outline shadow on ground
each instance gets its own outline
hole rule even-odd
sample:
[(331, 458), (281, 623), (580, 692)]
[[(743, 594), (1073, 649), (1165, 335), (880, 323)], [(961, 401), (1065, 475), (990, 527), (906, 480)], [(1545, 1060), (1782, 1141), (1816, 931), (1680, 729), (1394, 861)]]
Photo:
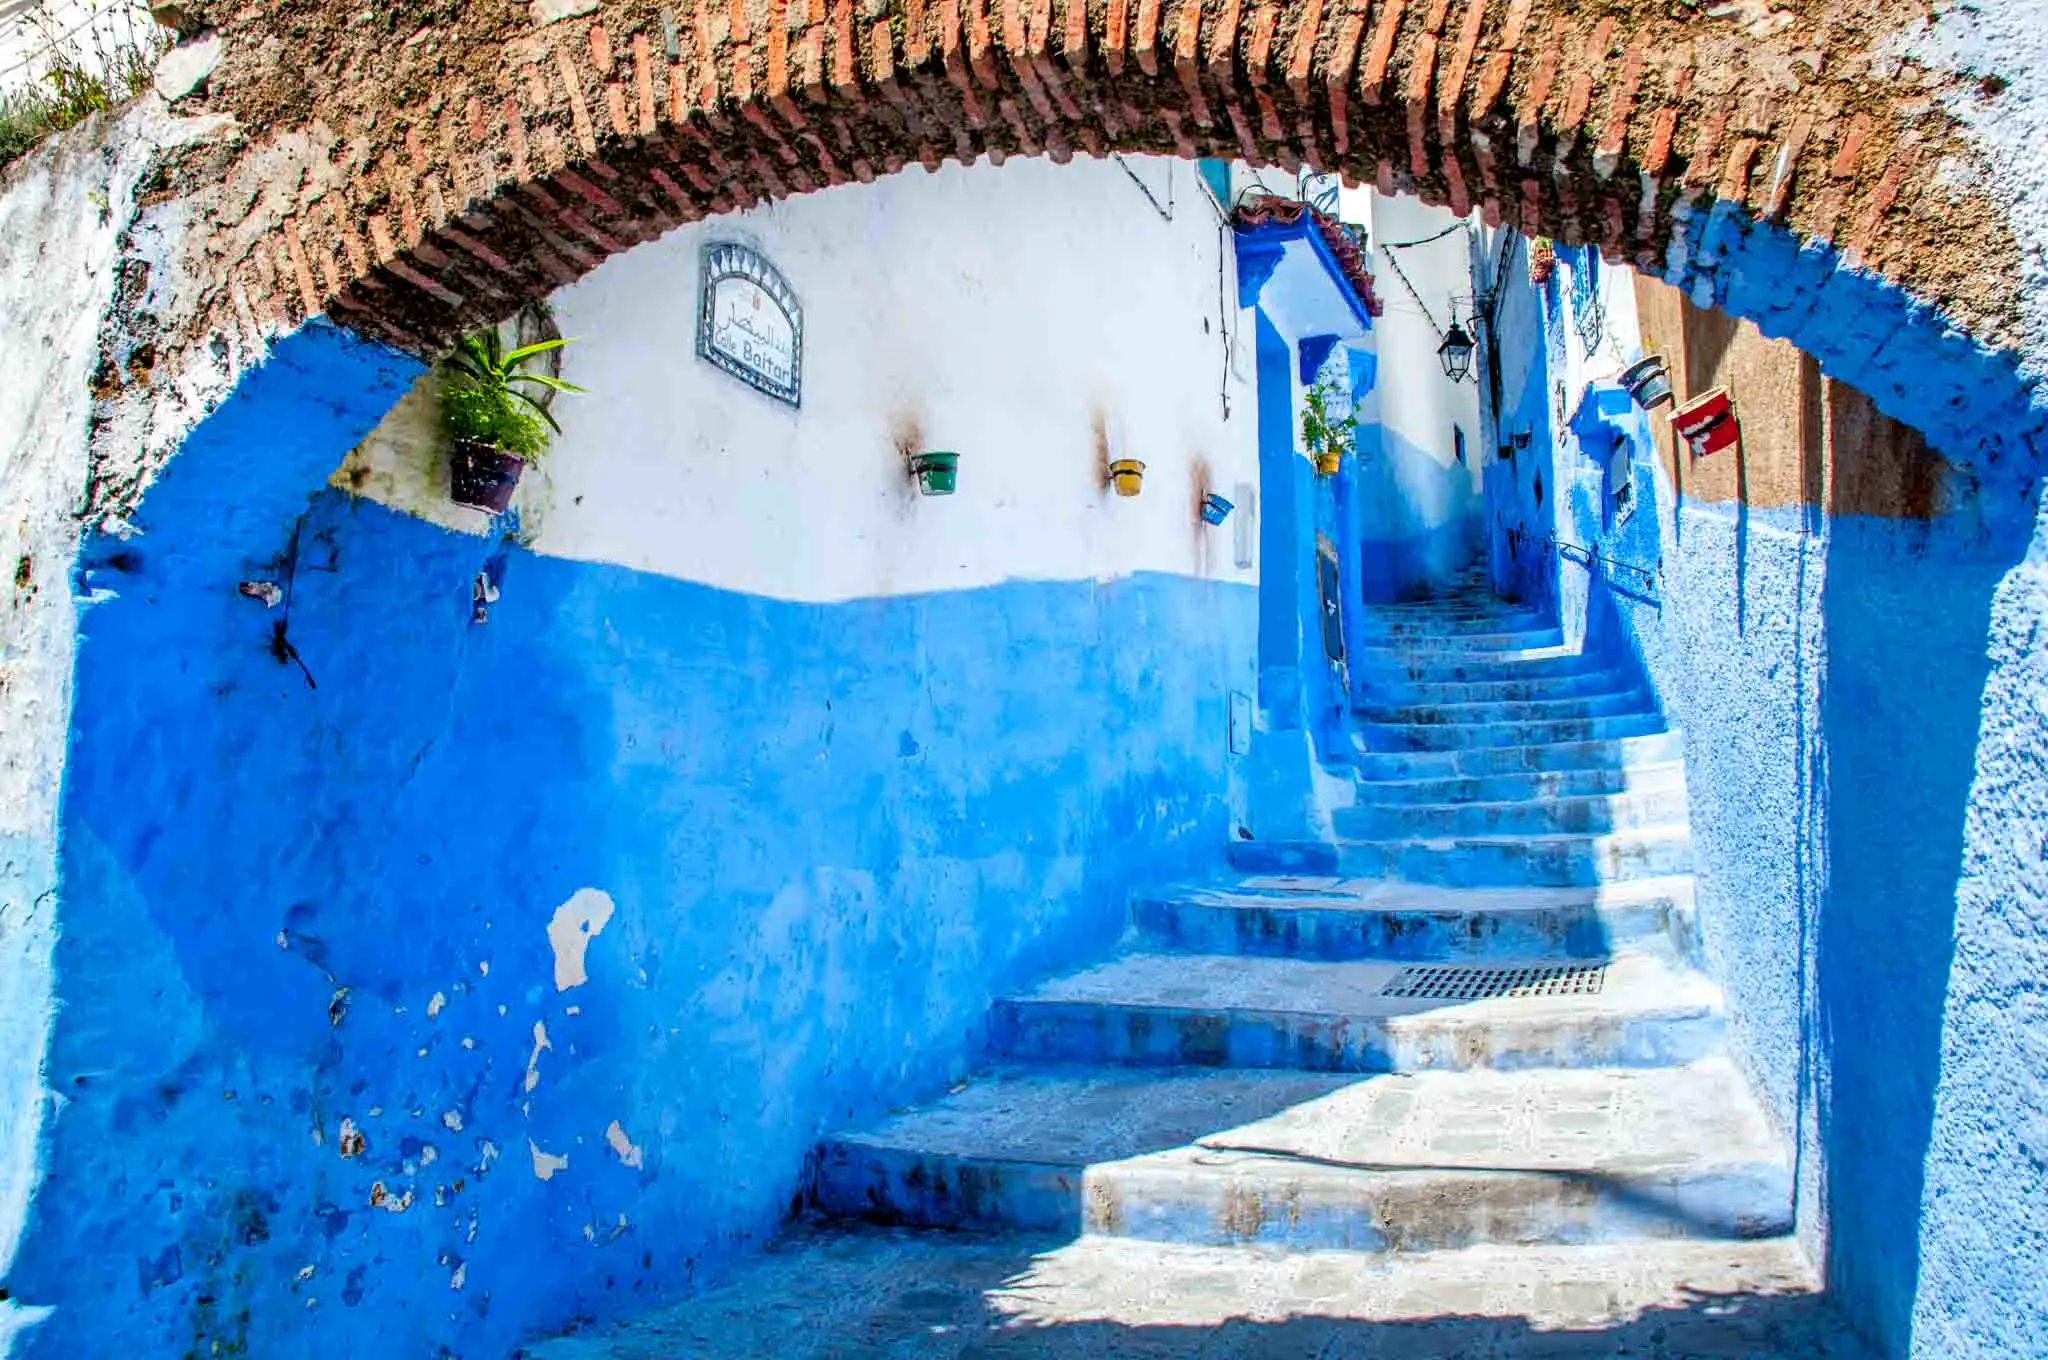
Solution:
[[(807, 1360), (986, 1360), (991, 1357), (1241, 1360), (1476, 1360), (1483, 1357), (1770, 1357), (1774, 1360), (1862, 1360), (1869, 1354), (1842, 1329), (1832, 1307), (1801, 1277), (1788, 1248), (1649, 1242), (1606, 1248), (1506, 1248), (1423, 1256), (1175, 1248), (1111, 1239), (1021, 1241), (902, 1230), (800, 1228), (734, 1281), (654, 1314), (531, 1346), (521, 1360), (727, 1360), (755, 1356)], [(1684, 1253), (1695, 1288), (1674, 1295), (1653, 1283), (1672, 1269), (1672, 1253)]]

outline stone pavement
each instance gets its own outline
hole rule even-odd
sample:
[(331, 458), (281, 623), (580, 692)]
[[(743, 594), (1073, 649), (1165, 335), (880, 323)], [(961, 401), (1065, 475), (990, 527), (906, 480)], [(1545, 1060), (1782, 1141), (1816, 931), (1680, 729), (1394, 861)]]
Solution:
[(1188, 1246), (1094, 1237), (1063, 1242), (878, 1228), (801, 1228), (730, 1283), (621, 1325), (535, 1345), (523, 1360), (995, 1360), (999, 1357), (1111, 1360), (1423, 1360), (1620, 1356), (1659, 1360), (1862, 1360), (1868, 1353), (1840, 1327), (1797, 1251), (1785, 1240), (1727, 1243), (1665, 1242), (1570, 1248), (1484, 1247), (1441, 1253), (1290, 1252)]
[(1682, 749), (1636, 672), (1566, 648), (1554, 622), (1491, 599), (1477, 578), (1453, 598), (1376, 610), (1352, 662), (1362, 683), (1344, 769), (1358, 792), (1325, 841), (1232, 843), (1230, 875), (1138, 894), (1122, 949), (1105, 961), (996, 1000), (987, 1070), (931, 1102), (828, 1137), (818, 1149), (809, 1205), (845, 1226), (807, 1228), (730, 1286), (604, 1332), (536, 1347), (541, 1360), (672, 1360), (676, 1357), (1213, 1357), (1854, 1356), (1797, 1248), (1789, 1151), (1727, 1055), (1722, 992), (1700, 966)]

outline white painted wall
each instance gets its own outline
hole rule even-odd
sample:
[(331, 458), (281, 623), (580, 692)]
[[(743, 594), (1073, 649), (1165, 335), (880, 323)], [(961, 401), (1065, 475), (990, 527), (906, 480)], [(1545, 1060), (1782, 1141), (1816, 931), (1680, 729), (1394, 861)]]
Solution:
[[(12, 1265), (37, 1177), (37, 1145), (47, 1101), (41, 1070), (51, 1017), (58, 805), (69, 725), (75, 612), (70, 576), (82, 529), (76, 516), (86, 485), (91, 382), (124, 228), (133, 220), (133, 188), (155, 152), (183, 135), (147, 100), (123, 117), (54, 138), (11, 168), (0, 202), (0, 435), (0, 1278)], [(0, 1300), (0, 1356), (9, 1353), (14, 1333), (38, 1313)]]
[[(556, 405), (565, 427), (538, 486), (522, 489), (522, 513), (536, 549), (784, 598), (826, 600), (977, 586), (1008, 579), (1087, 579), (1150, 570), (1251, 582), (1256, 571), (1233, 566), (1233, 527), (1200, 527), (1195, 509), (1201, 482), (1230, 496), (1236, 483), (1256, 483), (1256, 421), (1247, 359), (1227, 378), (1224, 328), (1240, 329), (1229, 244), (1190, 164), (1137, 158), (1130, 165), (1174, 216), (1165, 221), (1121, 167), (1106, 160), (913, 170), (868, 186), (847, 186), (699, 223), (615, 258), (552, 300), (568, 349), (563, 375), (591, 390)], [(694, 354), (701, 245), (730, 237), (756, 245), (787, 277), (804, 306), (803, 408), (794, 411), (735, 381)], [(360, 491), (464, 528), (482, 521), (447, 505), (444, 467), (431, 450), (432, 402), (417, 392), (337, 476)], [(898, 448), (903, 442), (961, 453), (960, 491), (950, 498), (917, 497)], [(1147, 463), (1143, 495), (1119, 499), (1099, 478), (1098, 421), (1113, 456)]]
[[(1450, 212), (1407, 197), (1385, 197), (1372, 190), (1369, 195), (1375, 285), (1384, 309), (1376, 328), (1380, 368), (1380, 419), (1390, 448), (1397, 439), (1422, 450), (1442, 469), (1454, 466), (1452, 427), (1462, 427), (1467, 443), (1469, 486), (1477, 493), (1481, 474), (1480, 382), (1454, 383), (1445, 376), (1437, 351), (1450, 319), (1453, 298), (1468, 333), (1472, 328), (1468, 233), (1457, 229), (1428, 244), (1389, 253), (1386, 244), (1420, 241), (1435, 236), (1458, 221)], [(1422, 507), (1430, 524), (1449, 518), (1450, 506)], [(1412, 294), (1390, 262), (1390, 254), (1415, 290)]]

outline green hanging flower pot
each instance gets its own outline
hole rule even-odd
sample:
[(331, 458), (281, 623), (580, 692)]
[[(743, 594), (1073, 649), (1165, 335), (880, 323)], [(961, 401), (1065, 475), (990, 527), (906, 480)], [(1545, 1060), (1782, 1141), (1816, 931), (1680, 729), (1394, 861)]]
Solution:
[(957, 488), (959, 453), (950, 451), (932, 451), (915, 454), (910, 461), (910, 469), (918, 484), (920, 494), (927, 496), (953, 495)]

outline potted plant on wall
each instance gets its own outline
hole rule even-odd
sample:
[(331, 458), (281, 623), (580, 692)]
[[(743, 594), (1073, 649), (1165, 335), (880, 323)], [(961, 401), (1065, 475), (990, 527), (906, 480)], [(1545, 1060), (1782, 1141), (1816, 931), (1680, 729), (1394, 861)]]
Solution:
[(1331, 413), (1338, 394), (1328, 379), (1321, 379), (1312, 385), (1305, 395), (1302, 423), (1303, 443), (1319, 475), (1332, 476), (1340, 470), (1343, 457), (1354, 450), (1358, 421), (1355, 411), (1348, 411), (1341, 417), (1333, 417)]
[(561, 428), (538, 391), (579, 393), (585, 390), (550, 374), (530, 370), (535, 360), (569, 343), (558, 337), (506, 350), (495, 327), (465, 335), (445, 362), (446, 378), (441, 394), (441, 415), (450, 440), (450, 497), (458, 504), (496, 514), (506, 510), (526, 465), (537, 462)]

